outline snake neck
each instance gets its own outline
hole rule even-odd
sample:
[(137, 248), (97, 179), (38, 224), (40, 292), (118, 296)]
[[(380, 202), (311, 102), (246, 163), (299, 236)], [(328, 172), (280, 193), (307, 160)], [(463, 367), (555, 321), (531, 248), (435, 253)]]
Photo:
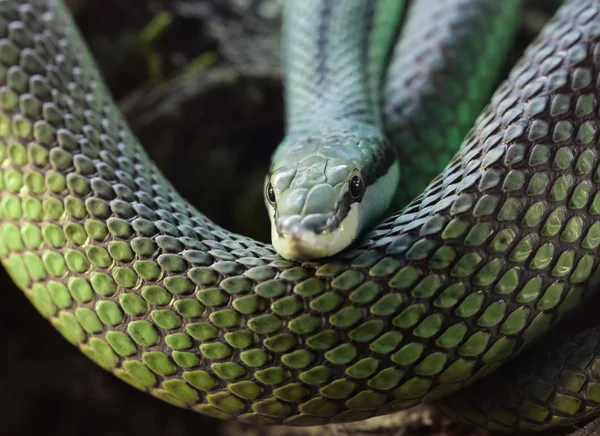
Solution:
[(287, 136), (293, 136), (299, 132), (312, 131), (315, 127), (338, 122), (353, 123), (381, 128), (382, 121), (381, 102), (382, 83), (387, 60), (391, 52), (406, 2), (400, 0), (347, 0), (343, 1), (327, 0), (291, 0), (286, 6), (283, 19), (283, 50)]
[(310, 259), (335, 255), (353, 243), (359, 234), (387, 209), (398, 185), (399, 167), (396, 156), (383, 132), (381, 94), (386, 63), (391, 52), (405, 3), (398, 0), (291, 0), (286, 5), (283, 20), (284, 73), (287, 129), (286, 136), (273, 155), (270, 170), (265, 186), (267, 206), (272, 226), (272, 242), (278, 253), (287, 259)]

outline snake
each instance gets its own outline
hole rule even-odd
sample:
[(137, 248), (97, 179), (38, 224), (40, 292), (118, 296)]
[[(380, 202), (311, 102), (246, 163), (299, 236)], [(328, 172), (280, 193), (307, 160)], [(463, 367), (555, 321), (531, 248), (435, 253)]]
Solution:
[(72, 16), (62, 0), (0, 0), (0, 258), (11, 279), (52, 327), (96, 364), (128, 384), (173, 405), (211, 416), (263, 425), (311, 426), (366, 420), (430, 402), (457, 418), (498, 432), (525, 432), (572, 425), (597, 416), (600, 399), (600, 329), (595, 327), (571, 334), (554, 328), (579, 311), (598, 286), (600, 231), (600, 167), (598, 161), (600, 74), (600, 3), (596, 0), (565, 0), (494, 92), (494, 87), (524, 7), (518, 0), (372, 0), (289, 0), (285, 4), (282, 30), (286, 132), (272, 159), (264, 187), (273, 245), (230, 232), (211, 221), (175, 190), (143, 149), (121, 115)]

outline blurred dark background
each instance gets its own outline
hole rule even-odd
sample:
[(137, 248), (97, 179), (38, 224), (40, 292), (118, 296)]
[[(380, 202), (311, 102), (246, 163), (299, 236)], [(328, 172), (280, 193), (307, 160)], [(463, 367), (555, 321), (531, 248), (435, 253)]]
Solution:
[[(130, 125), (149, 153), (182, 195), (220, 225), (264, 241), (268, 240), (268, 223), (262, 198), (263, 180), (271, 153), (283, 135), (282, 106), (279, 64), (279, 13), (283, 0), (67, 0), (107, 82)], [(135, 390), (99, 368), (63, 339), (33, 308), (1, 270), (0, 281), (3, 303), (0, 307), (0, 329), (3, 338), (0, 366), (0, 433), (7, 436), (40, 435), (184, 436), (201, 434), (205, 436), (243, 432), (237, 427), (224, 427), (221, 422), (171, 406)], [(527, 11), (514, 51), (506, 63), (507, 71), (549, 16), (551, 10), (530, 7)], [(414, 429), (416, 434), (483, 434), (461, 426), (435, 422)]]

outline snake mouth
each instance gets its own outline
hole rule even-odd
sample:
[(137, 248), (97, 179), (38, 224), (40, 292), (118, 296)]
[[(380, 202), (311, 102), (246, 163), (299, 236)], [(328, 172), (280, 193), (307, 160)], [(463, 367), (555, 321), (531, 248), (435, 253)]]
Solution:
[(340, 222), (344, 219), (337, 214), (320, 214), (298, 215), (293, 215), (279, 218), (277, 213), (275, 219), (277, 231), (281, 237), (286, 236), (293, 239), (296, 239), (307, 233), (311, 233), (316, 235), (334, 231), (340, 224)]
[(307, 260), (332, 256), (349, 246), (355, 239), (360, 229), (359, 205), (355, 203), (348, 207), (341, 220), (337, 214), (312, 214), (304, 216), (295, 215), (278, 219), (276, 215), (272, 227), (272, 242), (277, 252), (283, 257), (290, 260)]

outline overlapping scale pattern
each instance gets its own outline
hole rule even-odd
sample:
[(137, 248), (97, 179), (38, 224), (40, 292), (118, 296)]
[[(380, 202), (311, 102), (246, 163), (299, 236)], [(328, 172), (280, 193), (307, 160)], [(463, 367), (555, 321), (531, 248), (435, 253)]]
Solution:
[(600, 405), (600, 328), (594, 327), (575, 334), (550, 337), (546, 339), (527, 354), (528, 358), (509, 363), (499, 371), (497, 376), (486, 379), (444, 401), (443, 407), (445, 411), (473, 423), (499, 432), (528, 431), (540, 430), (549, 425), (572, 426), (598, 416)]
[(481, 110), (489, 100), (493, 85), (501, 78), (501, 72), (523, 12), (523, 2), (512, 0), (500, 2), (493, 0), (453, 0), (442, 2), (431, 0), (417, 0), (412, 2), (386, 75), (384, 108), (387, 129), (399, 152), (403, 183), (397, 199), (398, 204), (403, 206), (420, 194), (430, 181), (439, 174), (456, 152)]
[[(119, 115), (62, 2), (56, 0), (0, 1), (0, 257), (15, 282), (53, 326), (90, 358), (125, 381), (168, 402), (221, 418), (234, 418), (251, 422), (307, 425), (359, 420), (440, 398), (493, 371), (548, 331), (562, 315), (573, 310), (597, 281), (600, 201), (597, 141), (600, 58), (600, 8), (593, 0), (574, 0), (562, 8), (493, 97), (452, 162), (406, 210), (381, 223), (356, 247), (327, 262), (293, 263), (280, 259), (270, 247), (220, 229), (183, 200), (152, 164)], [(571, 409), (564, 400), (551, 413), (568, 414)], [(576, 375), (565, 389), (578, 393)], [(594, 405), (598, 394), (587, 394)], [(527, 418), (536, 413), (520, 411)]]

